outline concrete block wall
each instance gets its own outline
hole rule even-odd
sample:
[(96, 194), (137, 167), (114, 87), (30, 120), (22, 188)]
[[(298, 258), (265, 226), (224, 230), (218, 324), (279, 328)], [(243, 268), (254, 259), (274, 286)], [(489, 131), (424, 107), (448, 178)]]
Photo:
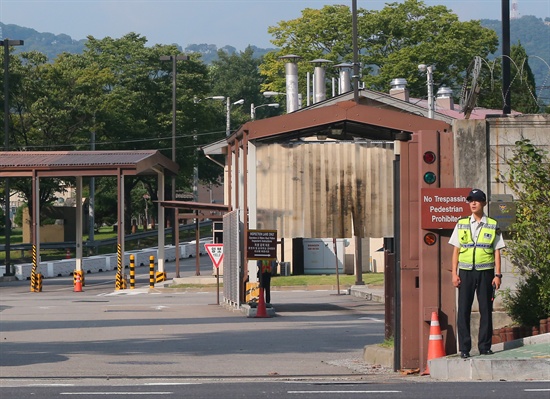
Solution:
[[(76, 258), (45, 262), (40, 262), (36, 272), (41, 274), (46, 278), (52, 278), (64, 276), (70, 276), (76, 268)], [(98, 255), (85, 258), (82, 259), (82, 268), (85, 274), (113, 270), (118, 267), (117, 254)], [(154, 256), (156, 264), (158, 261), (158, 247), (154, 247), (141, 250), (124, 252), (124, 266), (129, 268), (130, 260), (130, 255), (134, 255), (135, 263), (136, 267), (144, 266), (148, 266), (150, 261), (150, 256)], [(15, 271), (15, 277), (19, 280), (26, 280), (30, 279), (32, 268), (32, 263), (12, 265)], [(196, 256), (196, 243), (193, 241), (179, 244), (180, 259), (194, 257)], [(176, 257), (176, 247), (171, 245), (165, 247), (165, 262), (175, 261)], [(204, 239), (199, 241), (200, 249), (199, 256), (207, 254), (205, 244), (212, 242), (212, 239)], [(0, 266), (0, 275), (5, 274), (5, 266)]]

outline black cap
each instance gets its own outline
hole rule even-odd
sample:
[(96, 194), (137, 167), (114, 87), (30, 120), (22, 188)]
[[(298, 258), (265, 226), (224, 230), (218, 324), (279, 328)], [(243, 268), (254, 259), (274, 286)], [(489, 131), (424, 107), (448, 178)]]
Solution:
[(472, 189), (466, 199), (469, 202), (473, 201), (486, 202), (486, 197), (485, 193), (481, 190), (477, 189)]

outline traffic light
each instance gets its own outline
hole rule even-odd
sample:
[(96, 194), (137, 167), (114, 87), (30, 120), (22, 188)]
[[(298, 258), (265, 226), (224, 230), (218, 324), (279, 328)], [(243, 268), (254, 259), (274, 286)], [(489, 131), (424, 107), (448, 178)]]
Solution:
[[(437, 160), (437, 155), (432, 151), (427, 151), (423, 153), (423, 162), (428, 165), (432, 165), (434, 166), (438, 166), (433, 164), (435, 164)], [(437, 182), (437, 176), (435, 172), (431, 170), (429, 170), (424, 173), (423, 177), (423, 181), (428, 184), (431, 185)]]
[[(439, 155), (440, 146), (439, 139), (439, 133), (436, 131), (421, 131), (419, 137), (419, 163), (420, 161), (419, 172), (420, 188), (429, 189), (439, 188), (441, 182), (439, 175), (440, 171), (439, 166), (440, 162)], [(438, 235), (431, 231), (421, 230), (421, 235), (424, 244), (428, 247), (434, 247), (438, 240)]]

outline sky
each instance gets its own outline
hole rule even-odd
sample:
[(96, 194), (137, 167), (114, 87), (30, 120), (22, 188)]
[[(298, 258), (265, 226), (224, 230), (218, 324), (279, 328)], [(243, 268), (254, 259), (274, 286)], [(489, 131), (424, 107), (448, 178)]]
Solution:
[[(106, 37), (119, 38), (128, 33), (134, 32), (146, 37), (149, 45), (175, 43), (184, 48), (190, 44), (214, 44), (219, 48), (229, 45), (241, 51), (249, 45), (265, 48), (273, 47), (267, 30), (269, 26), (276, 26), (278, 22), (299, 18), (304, 8), (321, 8), (325, 5), (339, 4), (352, 5), (352, 0), (132, 0), (0, 0), (0, 22), (34, 29), (39, 32), (47, 32), (55, 34), (67, 34), (76, 40), (85, 39), (89, 34), (99, 39)], [(427, 5), (444, 5), (458, 15), (460, 20), (483, 19), (501, 19), (501, 0), (424, 0)], [(516, 0), (519, 16), (532, 15), (543, 19), (550, 16), (550, 0)], [(378, 11), (393, 0), (357, 0), (357, 7)], [(511, 5), (515, 0), (509, 0)]]

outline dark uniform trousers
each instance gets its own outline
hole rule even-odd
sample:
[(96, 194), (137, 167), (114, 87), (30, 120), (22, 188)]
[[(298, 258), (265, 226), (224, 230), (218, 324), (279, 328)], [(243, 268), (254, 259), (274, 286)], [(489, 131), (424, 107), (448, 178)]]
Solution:
[(480, 317), (480, 323), (478, 339), (478, 348), (480, 352), (488, 351), (491, 347), (492, 333), (493, 328), (492, 323), (492, 281), (494, 277), (494, 269), (482, 270), (465, 270), (459, 269), (460, 285), (459, 289), (458, 302), (457, 328), (458, 332), (459, 348), (460, 352), (470, 352), (472, 346), (470, 325), (472, 305), (475, 293), (477, 293)]

